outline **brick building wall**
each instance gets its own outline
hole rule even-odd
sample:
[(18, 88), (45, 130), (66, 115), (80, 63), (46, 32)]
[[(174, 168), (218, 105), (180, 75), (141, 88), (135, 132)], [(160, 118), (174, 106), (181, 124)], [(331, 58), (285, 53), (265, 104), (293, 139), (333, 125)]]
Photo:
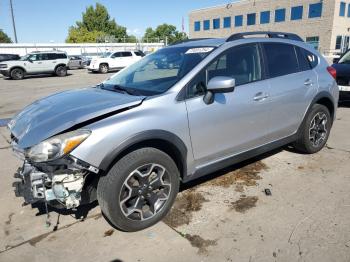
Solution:
[[(273, 31), (292, 32), (298, 34), (305, 40), (313, 41), (318, 39), (318, 43), (314, 43), (319, 50), (325, 52), (335, 49), (337, 36), (344, 35), (350, 35), (350, 0), (254, 0), (241, 0), (227, 5), (205, 8), (192, 11), (189, 15), (189, 28), (190, 38), (217, 37), (227, 37), (234, 33), (253, 31)], [(302, 6), (302, 19), (292, 20), (292, 7), (298, 7)], [(285, 20), (280, 22), (275, 22), (275, 10), (279, 9), (285, 10)], [(269, 17), (271, 21), (261, 25), (261, 12), (270, 11)], [(322, 5), (321, 17), (318, 17), (317, 13), (313, 12), (314, 18), (309, 18), (309, 10), (316, 10)], [(255, 25), (247, 25), (248, 18), (248, 14), (255, 14)], [(344, 17), (339, 16), (340, 8), (340, 2), (344, 2), (346, 7)], [(243, 15), (243, 21), (242, 26), (235, 26), (235, 17)], [(231, 17), (231, 26), (224, 29), (224, 17)], [(209, 20), (210, 30), (204, 30), (204, 20)], [(219, 19), (219, 28), (214, 29), (214, 19)], [(195, 32), (195, 22), (200, 23), (200, 30)], [(301, 13), (301, 9), (298, 9), (299, 13)]]

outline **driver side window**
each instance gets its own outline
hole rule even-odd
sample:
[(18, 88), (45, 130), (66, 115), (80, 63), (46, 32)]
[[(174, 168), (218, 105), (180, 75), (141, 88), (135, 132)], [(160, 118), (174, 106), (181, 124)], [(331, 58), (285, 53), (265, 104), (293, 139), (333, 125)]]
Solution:
[(113, 58), (117, 58), (122, 57), (121, 52), (117, 52), (115, 53), (110, 57)]
[(187, 88), (187, 98), (190, 98), (203, 95), (205, 94), (206, 86), (207, 82), (214, 77), (221, 76), (225, 76), (234, 78), (236, 82), (236, 86), (242, 85), (263, 79), (262, 78), (261, 62), (259, 50), (257, 44), (249, 44), (232, 48), (217, 57), (191, 81)]

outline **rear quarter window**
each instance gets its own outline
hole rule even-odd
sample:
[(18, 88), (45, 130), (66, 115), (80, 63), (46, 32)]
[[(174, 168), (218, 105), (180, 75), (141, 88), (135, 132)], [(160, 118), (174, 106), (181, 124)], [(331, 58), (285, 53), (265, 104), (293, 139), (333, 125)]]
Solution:
[(264, 43), (263, 45), (267, 60), (267, 67), (270, 79), (271, 78), (277, 77), (281, 76), (295, 73), (299, 71), (299, 66), (296, 51), (293, 45), (281, 43)]

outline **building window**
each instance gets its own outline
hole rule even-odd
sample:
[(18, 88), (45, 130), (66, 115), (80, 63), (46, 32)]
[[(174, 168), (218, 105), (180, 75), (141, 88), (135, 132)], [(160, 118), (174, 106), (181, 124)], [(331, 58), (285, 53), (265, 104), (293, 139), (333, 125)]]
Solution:
[(335, 49), (341, 49), (342, 36), (337, 36), (336, 40), (336, 44)]
[(254, 13), (250, 13), (252, 14), (248, 14), (247, 17), (247, 24), (248, 26), (253, 25), (257, 24), (256, 23), (256, 14)]
[(195, 21), (194, 24), (194, 31), (200, 31), (200, 21)]
[(217, 19), (213, 19), (213, 29), (219, 29), (220, 27), (220, 20), (218, 17)]
[(340, 7), (339, 16), (344, 17), (345, 17), (345, 15), (346, 3), (344, 2), (340, 2)]
[(264, 11), (260, 13), (260, 24), (266, 24), (270, 23), (270, 11)]
[(347, 16), (350, 17), (350, 5), (349, 3), (348, 8)]
[(243, 15), (239, 15), (235, 16), (235, 27), (241, 27), (243, 24)]
[(231, 17), (224, 17), (223, 23), (223, 27), (226, 28), (230, 28), (231, 26)]
[(318, 50), (319, 46), (319, 36), (314, 36), (310, 37), (306, 37), (306, 42), (311, 45), (317, 50)]
[(291, 20), (298, 20), (302, 19), (303, 15), (303, 6), (295, 6), (297, 7), (292, 7), (291, 10)]
[(210, 20), (204, 20), (203, 23), (203, 29), (205, 30), (209, 30), (210, 28)]
[(275, 11), (275, 22), (284, 22), (285, 20), (286, 10), (284, 9), (278, 9), (276, 10)]
[(310, 4), (309, 7), (309, 18), (317, 18), (322, 16), (322, 7), (323, 7), (322, 3), (317, 3), (315, 4)]

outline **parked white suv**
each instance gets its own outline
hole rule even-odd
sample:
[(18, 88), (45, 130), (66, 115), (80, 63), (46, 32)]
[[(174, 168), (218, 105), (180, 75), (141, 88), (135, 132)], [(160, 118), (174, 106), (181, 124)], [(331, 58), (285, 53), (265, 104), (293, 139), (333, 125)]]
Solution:
[(67, 65), (69, 61), (67, 54), (65, 52), (57, 51), (52, 51), (50, 52), (33, 52), (28, 54), (24, 56), (19, 60), (13, 60), (0, 63), (0, 73), (5, 76), (16, 80), (23, 79), (25, 75), (44, 74), (48, 73), (50, 74), (54, 74), (58, 76), (67, 76)]
[(103, 55), (103, 56), (96, 58), (93, 59), (88, 67), (89, 72), (90, 71), (104, 73), (106, 73), (112, 70), (119, 70), (128, 66), (141, 59), (144, 55), (142, 51), (119, 51), (117, 52), (108, 52)]

